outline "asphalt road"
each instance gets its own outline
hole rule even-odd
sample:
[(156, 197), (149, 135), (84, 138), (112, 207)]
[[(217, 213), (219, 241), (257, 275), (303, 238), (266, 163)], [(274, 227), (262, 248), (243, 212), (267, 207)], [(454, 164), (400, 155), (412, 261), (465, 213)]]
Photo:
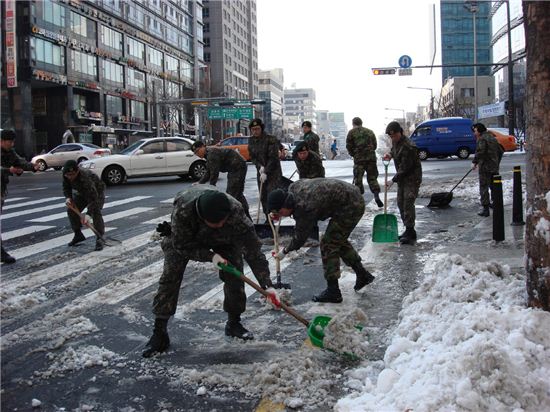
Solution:
[[(253, 365), (301, 349), (307, 336), (303, 326), (287, 315), (267, 310), (256, 294), (250, 295), (243, 322), (256, 336), (254, 343), (226, 342), (222, 334), (226, 317), (221, 308), (220, 280), (208, 264), (190, 264), (185, 273), (178, 312), (168, 325), (172, 346), (166, 354), (150, 360), (141, 358), (141, 350), (151, 333), (154, 320), (150, 310), (158, 279), (162, 270), (162, 253), (158, 244), (150, 239), (157, 222), (169, 219), (173, 195), (192, 183), (178, 178), (132, 179), (126, 185), (108, 188), (104, 214), (109, 235), (122, 241), (121, 245), (94, 252), (92, 238), (74, 249), (65, 247), (72, 236), (66, 217), (61, 186), (61, 172), (50, 171), (11, 178), (8, 199), (2, 217), (3, 245), (19, 259), (14, 265), (1, 265), (2, 293), (1, 410), (32, 410), (32, 399), (40, 400), (42, 410), (150, 411), (155, 410), (254, 410), (262, 400), (260, 395), (249, 395), (212, 384), (205, 396), (197, 396), (198, 384), (173, 385), (181, 368), (203, 370), (214, 368), (230, 371), (235, 378), (249, 374)], [(381, 211), (373, 205), (371, 194), (364, 194), (368, 205), (364, 218), (352, 234), (351, 241), (377, 279), (363, 294), (352, 293), (353, 276), (345, 272), (341, 283), (345, 299), (363, 310), (369, 317), (368, 331), (372, 350), (368, 359), (381, 360), (404, 297), (416, 286), (427, 259), (440, 242), (448, 242), (461, 231), (456, 222), (473, 224), (480, 219), (471, 209), (477, 205), (456, 199), (447, 211), (432, 211), (425, 207), (429, 199), (419, 198), (417, 204), (417, 230), (421, 238), (414, 247), (395, 244), (372, 244), (370, 240), (373, 217)], [(292, 298), (295, 309), (309, 317), (321, 313), (333, 314), (335, 306), (311, 303), (311, 295), (325, 288), (318, 245), (312, 244), (283, 262), (283, 281), (292, 284)], [(468, 170), (471, 162), (455, 159), (423, 161), (424, 183), (442, 191), (450, 189)], [(348, 161), (324, 161), (328, 176), (352, 182), (352, 162)], [(330, 361), (334, 376), (331, 396), (340, 397), (339, 378), (352, 365), (337, 358)], [(511, 176), (512, 167), (526, 162), (523, 153), (504, 156), (501, 169), (506, 179)], [(254, 215), (257, 205), (254, 171), (250, 165), (245, 191)], [(289, 177), (294, 170), (293, 162), (283, 162), (284, 175)], [(83, 352), (90, 354), (87, 363), (78, 364)], [(266, 243), (264, 251), (268, 257), (272, 246)], [(223, 177), (217, 185), (226, 187)]]

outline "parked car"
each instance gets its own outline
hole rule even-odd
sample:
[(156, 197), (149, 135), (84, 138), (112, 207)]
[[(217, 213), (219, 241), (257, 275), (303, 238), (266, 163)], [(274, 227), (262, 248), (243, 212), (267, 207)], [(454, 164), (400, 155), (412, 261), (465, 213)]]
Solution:
[(250, 161), (250, 155), (248, 149), (248, 144), (249, 136), (232, 136), (234, 137), (229, 137), (222, 140), (216, 144), (216, 146), (226, 148), (237, 150), (246, 161)]
[(411, 136), (411, 139), (417, 146), (420, 159), (425, 160), (431, 157), (443, 157), (455, 155), (462, 159), (467, 159), (471, 153), (474, 153), (476, 148), (476, 140), (471, 128), (473, 124), (470, 119), (455, 117), (433, 119), (420, 123)]
[(514, 151), (518, 149), (517, 139), (513, 136), (508, 134), (508, 130), (501, 128), (489, 128), (488, 131), (494, 136), (505, 151)]
[(102, 148), (93, 144), (87, 143), (69, 143), (59, 145), (47, 153), (34, 156), (31, 161), (38, 164), (39, 170), (43, 171), (49, 168), (53, 168), (57, 170), (61, 169), (67, 160), (74, 160), (80, 163), (83, 161), (111, 155), (110, 149), (106, 148)]
[(109, 185), (117, 185), (125, 182), (127, 178), (165, 176), (176, 175), (182, 177), (190, 176), (194, 180), (200, 179), (206, 171), (206, 161), (198, 157), (191, 151), (192, 139), (173, 137), (163, 137), (161, 138), (145, 138), (137, 141), (119, 153), (107, 157), (85, 161), (80, 164), (80, 168), (89, 169)]

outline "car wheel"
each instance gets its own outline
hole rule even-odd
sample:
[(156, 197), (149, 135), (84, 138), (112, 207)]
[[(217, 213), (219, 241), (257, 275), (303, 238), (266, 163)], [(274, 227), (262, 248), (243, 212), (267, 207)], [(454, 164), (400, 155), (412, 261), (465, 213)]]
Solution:
[(121, 167), (117, 166), (108, 166), (103, 173), (103, 179), (107, 185), (118, 185), (123, 183), (125, 175), (124, 171)]
[(48, 167), (45, 161), (40, 159), (36, 162), (38, 165), (38, 169), (39, 171), (43, 171), (47, 170)]
[(77, 161), (78, 164), (84, 161), (89, 160), (85, 157), (80, 157)]
[(457, 156), (461, 159), (463, 159), (463, 160), (468, 158), (470, 154), (470, 152), (468, 148), (464, 148), (464, 147), (458, 150)]
[(425, 150), (419, 150), (418, 155), (421, 161), (423, 161), (427, 159), (428, 157), (428, 152)]
[(203, 161), (197, 161), (191, 165), (189, 172), (189, 176), (194, 180), (198, 180), (203, 177), (206, 172), (206, 163)]

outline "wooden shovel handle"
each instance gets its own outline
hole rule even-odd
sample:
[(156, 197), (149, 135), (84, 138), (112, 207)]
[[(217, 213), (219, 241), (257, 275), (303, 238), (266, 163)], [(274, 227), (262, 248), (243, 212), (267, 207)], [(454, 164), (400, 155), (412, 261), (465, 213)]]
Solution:
[[(279, 251), (278, 230), (274, 228), (273, 222), (269, 213), (268, 212), (267, 218), (268, 216), (268, 221), (272, 231), (274, 240), (274, 249), (277, 254)], [(280, 271), (280, 259), (276, 257), (275, 258), (276, 268), (276, 272), (279, 273)], [(280, 221), (279, 219), (279, 223), (280, 225)]]
[(260, 181), (259, 196), (257, 212), (256, 224), (259, 224), (260, 214), (261, 198), (263, 190), (263, 181), (262, 183), (261, 178), (260, 176)]
[[(99, 238), (103, 240), (104, 240), (103, 237), (92, 224), (85, 220), (85, 225)], [(66, 206), (75, 213), (80, 216), (81, 214), (81, 212), (75, 207), (74, 207), (72, 203)]]

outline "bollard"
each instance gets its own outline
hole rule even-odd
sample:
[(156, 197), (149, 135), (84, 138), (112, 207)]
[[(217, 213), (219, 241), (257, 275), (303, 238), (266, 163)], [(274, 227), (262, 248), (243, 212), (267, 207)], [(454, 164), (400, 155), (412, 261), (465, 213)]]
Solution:
[(521, 166), (514, 166), (513, 171), (513, 212), (512, 221), (511, 225), (517, 226), (521, 225), (525, 225), (523, 218), (523, 206), (522, 189), (521, 170)]
[(494, 175), (492, 181), (492, 187), (491, 189), (493, 201), (493, 240), (498, 241), (502, 241), (505, 239), (504, 222), (503, 197), (502, 184), (502, 180), (501, 175)]

